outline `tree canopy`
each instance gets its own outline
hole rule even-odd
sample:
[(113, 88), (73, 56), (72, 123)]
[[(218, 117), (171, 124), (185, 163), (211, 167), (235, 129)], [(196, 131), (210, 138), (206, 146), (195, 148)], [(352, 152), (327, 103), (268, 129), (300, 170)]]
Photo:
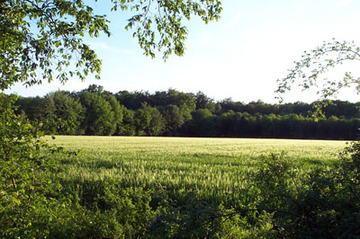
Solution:
[[(77, 77), (84, 80), (89, 73), (94, 73), (96, 78), (100, 78), (101, 61), (96, 54), (84, 40), (84, 36), (97, 37), (102, 33), (110, 36), (109, 22), (105, 13), (98, 15), (87, 1), (81, 0), (74, 1), (70, 0), (6, 0), (0, 2), (0, 90), (7, 89), (16, 82), (22, 82), (27, 85), (41, 84), (43, 80), (50, 81), (56, 79), (64, 83), (70, 78)], [(184, 19), (190, 20), (191, 16), (199, 16), (205, 23), (218, 19), (222, 9), (220, 0), (111, 0), (112, 8), (108, 11), (131, 11), (132, 13), (125, 28), (133, 31), (133, 37), (137, 38), (140, 46), (146, 55), (154, 57), (156, 51), (162, 52), (165, 60), (170, 54), (183, 55), (185, 50), (184, 43), (186, 39), (187, 30), (184, 24)]]
[[(21, 97), (16, 103), (19, 107), (19, 112), (47, 134), (94, 135), (128, 135), (151, 136), (177, 136), (192, 137), (196, 136), (217, 137), (252, 137), (334, 139), (357, 139), (357, 130), (360, 125), (358, 108), (360, 104), (343, 101), (333, 101), (329, 105), (327, 101), (308, 104), (302, 102), (279, 104), (268, 104), (261, 101), (246, 103), (233, 101), (229, 99), (222, 101), (215, 101), (202, 93), (186, 93), (170, 89), (166, 91), (157, 91), (153, 93), (136, 91), (132, 92), (122, 91), (115, 94), (104, 90), (102, 86), (90, 85), (87, 89), (77, 92), (56, 91), (43, 97)], [(313, 111), (315, 106), (320, 103), (328, 105), (322, 108), (323, 115), (317, 118), (313, 118)]]

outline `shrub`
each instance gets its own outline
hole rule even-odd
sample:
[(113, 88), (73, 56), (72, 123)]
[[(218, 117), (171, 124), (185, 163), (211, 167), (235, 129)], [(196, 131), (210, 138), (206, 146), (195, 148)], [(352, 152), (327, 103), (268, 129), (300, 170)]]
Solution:
[[(302, 173), (301, 168), (286, 160), (284, 155), (274, 155), (270, 158), (265, 159), (262, 166), (255, 176), (254, 184), (259, 190), (257, 196), (256, 211), (259, 216), (264, 211), (272, 215), (272, 228), (280, 238), (356, 238), (360, 236), (360, 176), (359, 172), (360, 160), (360, 142), (354, 142), (341, 153), (339, 163), (327, 168), (313, 168), (308, 172)], [(244, 210), (236, 209), (240, 213), (250, 210), (248, 208)]]

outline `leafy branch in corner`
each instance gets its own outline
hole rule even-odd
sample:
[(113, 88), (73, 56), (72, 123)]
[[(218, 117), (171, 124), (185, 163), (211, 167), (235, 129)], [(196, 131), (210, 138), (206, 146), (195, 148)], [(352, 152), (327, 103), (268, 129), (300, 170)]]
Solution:
[(356, 91), (359, 95), (360, 91), (360, 77), (356, 77), (350, 72), (346, 72), (342, 79), (335, 80), (323, 79), (319, 81), (319, 76), (336, 67), (337, 66), (349, 61), (360, 60), (360, 47), (354, 42), (343, 41), (343, 43), (332, 38), (332, 41), (326, 42), (326, 41), (320, 46), (310, 51), (305, 51), (300, 60), (294, 62), (295, 64), (294, 68), (290, 69), (288, 75), (284, 78), (278, 80), (278, 89), (274, 92), (281, 94), (276, 98), (279, 98), (281, 102), (283, 99), (281, 95), (292, 89), (292, 86), (297, 83), (302, 90), (306, 90), (310, 88), (319, 88), (317, 93), (324, 99), (334, 96), (343, 88), (350, 87), (355, 85)]

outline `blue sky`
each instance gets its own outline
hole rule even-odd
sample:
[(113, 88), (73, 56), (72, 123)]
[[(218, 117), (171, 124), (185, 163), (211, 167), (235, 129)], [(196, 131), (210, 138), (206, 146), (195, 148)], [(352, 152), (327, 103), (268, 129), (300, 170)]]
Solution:
[[(145, 56), (137, 44), (137, 40), (131, 37), (131, 32), (126, 32), (124, 28), (128, 15), (120, 12), (110, 13), (111, 27), (112, 36), (86, 40), (98, 54), (103, 61), (103, 67), (100, 82), (90, 76), (84, 83), (78, 80), (71, 80), (64, 85), (57, 82), (27, 88), (17, 85), (10, 90), (24, 96), (42, 95), (58, 89), (73, 91), (84, 89), (90, 84), (98, 84), (115, 93), (122, 90), (134, 91), (141, 90), (152, 92), (171, 88), (181, 91), (194, 93), (201, 91), (216, 100), (220, 100), (231, 97), (233, 100), (247, 102), (260, 100), (271, 103), (277, 102), (274, 98), (274, 91), (276, 87), (276, 80), (287, 75), (287, 70), (293, 66), (293, 61), (298, 60), (304, 51), (314, 48), (324, 41), (334, 38), (338, 40), (353, 40), (360, 45), (360, 31), (358, 27), (360, 20), (360, 1), (354, 0), (258, 0), (254, 1), (232, 0), (223, 0), (223, 12), (219, 21), (206, 25), (194, 17), (187, 25), (189, 33), (186, 43), (186, 52), (184, 57), (171, 56), (165, 63), (159, 54), (155, 60)], [(301, 101), (310, 102), (318, 98), (313, 92), (294, 91), (284, 96), (286, 101)], [(354, 101), (359, 101), (360, 97), (351, 90), (347, 90), (340, 95), (339, 99)], [(343, 69), (351, 69), (356, 73), (360, 62), (342, 66)], [(94, 7), (99, 11), (106, 8), (103, 1), (98, 1)], [(336, 70), (330, 73), (328, 77), (341, 77), (340, 73)]]

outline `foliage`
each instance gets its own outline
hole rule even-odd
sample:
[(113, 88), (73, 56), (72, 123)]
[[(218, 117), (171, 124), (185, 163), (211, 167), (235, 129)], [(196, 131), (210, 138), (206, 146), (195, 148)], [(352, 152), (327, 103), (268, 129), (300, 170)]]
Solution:
[[(78, 77), (83, 81), (89, 73), (95, 73), (95, 77), (99, 78), (101, 63), (96, 54), (84, 41), (84, 36), (97, 37), (102, 33), (110, 36), (106, 14), (97, 15), (89, 2), (81, 0), (77, 1), (61, 0), (41, 1), (35, 0), (22, 1), (18, 0), (7, 0), (0, 3), (0, 31), (2, 35), (0, 39), (0, 80), (0, 90), (7, 89), (16, 82), (23, 82), (27, 85), (41, 84), (43, 78), (50, 82), (55, 78), (64, 83), (70, 78)], [(155, 56), (154, 50), (162, 51), (165, 59), (172, 53), (183, 55), (187, 30), (183, 23), (183, 18), (190, 20), (191, 15), (198, 15), (205, 23), (218, 18), (222, 8), (219, 0), (197, 1), (174, 0), (166, 1), (160, 1), (110, 0), (113, 6), (111, 10), (131, 10), (133, 14), (125, 28), (130, 29), (134, 28), (133, 36), (137, 38), (140, 46), (147, 55)]]
[(158, 109), (154, 107), (152, 107), (145, 103), (143, 103), (141, 108), (135, 111), (135, 124), (138, 136), (139, 135), (150, 135), (148, 136), (158, 135), (162, 133), (164, 129), (164, 121), (162, 116)]
[[(132, 92), (122, 91), (115, 94), (104, 90), (102, 86), (92, 85), (85, 90), (71, 93), (57, 92), (52, 93), (44, 98), (36, 97), (21, 98), (18, 103), (22, 112), (36, 125), (40, 124), (47, 134), (132, 135), (146, 135), (150, 136), (161, 135), (227, 137), (258, 137), (291, 138), (336, 139), (357, 139), (357, 129), (360, 125), (358, 108), (360, 103), (352, 103), (344, 101), (323, 101), (322, 117), (313, 117), (313, 110), (319, 102), (308, 104), (299, 102), (280, 105), (274, 104), (267, 104), (261, 101), (247, 103), (234, 102), (229, 99), (218, 102), (211, 101), (202, 93), (193, 94), (180, 92), (172, 89), (151, 94), (147, 92)], [(213, 108), (219, 106), (216, 112)]]
[(170, 104), (165, 107), (165, 109), (163, 109), (164, 113), (163, 114), (166, 121), (166, 129), (168, 134), (176, 132), (185, 122), (185, 120), (182, 113), (177, 105)]
[(119, 135), (128, 136), (132, 136), (136, 134), (135, 124), (134, 120), (135, 112), (131, 110), (128, 110), (126, 107), (122, 106), (123, 118), (122, 124), (119, 125), (117, 134)]
[(273, 228), (277, 233), (278, 237), (283, 238), (356, 238), (360, 232), (358, 227), (359, 221), (359, 204), (360, 200), (359, 189), (359, 143), (352, 143), (340, 156), (341, 162), (327, 168), (315, 168), (309, 172), (305, 173), (301, 173), (300, 168), (288, 160), (286, 160), (284, 155), (274, 155), (270, 158), (265, 159), (263, 164), (255, 175), (254, 186), (260, 189), (258, 195), (258, 199), (256, 211), (260, 213), (264, 211), (272, 214), (272, 222)]
[[(98, 36), (100, 32), (104, 32), (109, 35), (110, 33), (106, 24), (105, 16), (95, 15), (92, 9), (81, 1), (28, 1), (8, 0), (2, 2), (0, 6), (1, 12), (1, 28), (2, 36), (0, 40), (1, 48), (1, 59), (0, 63), (1, 71), (1, 90), (9, 88), (15, 82), (24, 82), (28, 85), (32, 85), (37, 83), (42, 84), (42, 78), (52, 82), (54, 72), (58, 71), (56, 78), (63, 82), (67, 81), (69, 77), (79, 76), (82, 80), (90, 72), (100, 74), (100, 69), (101, 61), (97, 59), (95, 52), (90, 49), (89, 46), (83, 43), (82, 37), (86, 32), (91, 36)], [(74, 63), (75, 69), (69, 69), (70, 63)], [(76, 54), (80, 57), (75, 58)], [(40, 78), (38, 75), (40, 70)]]
[(115, 133), (113, 134), (119, 134), (119, 130), (123, 121), (124, 114), (123, 109), (120, 104), (117, 100), (115, 96), (111, 94), (107, 93), (106, 93), (101, 96), (111, 105), (111, 111), (114, 112), (114, 116), (112, 124), (115, 128)]
[(54, 103), (54, 107), (53, 118), (54, 118), (52, 128), (56, 129), (50, 133), (64, 134), (63, 135), (73, 134), (77, 134), (82, 133), (80, 127), (82, 122), (84, 118), (84, 109), (80, 102), (70, 97), (68, 92), (60, 91), (50, 93), (44, 98), (48, 99)]
[(57, 132), (56, 123), (56, 119), (57, 115), (55, 113), (56, 108), (55, 103), (52, 98), (42, 97), (35, 97), (29, 98), (19, 97), (16, 103), (19, 107), (17, 110), (21, 115), (26, 115), (33, 125), (42, 130), (50, 134)]
[(98, 94), (85, 91), (85, 92), (80, 93), (79, 97), (80, 103), (84, 106), (85, 110), (85, 115), (84, 120), (82, 123), (82, 127), (85, 133), (89, 135), (111, 135), (115, 132), (116, 128), (116, 124), (113, 124), (114, 120), (114, 113), (111, 106), (109, 102), (105, 100), (102, 96)]
[[(65, 152), (60, 148), (49, 146), (39, 140), (39, 129), (33, 126), (24, 118), (15, 114), (13, 104), (16, 97), (5, 97), (2, 93), (0, 96), (0, 153), (1, 157), (0, 164), (1, 179), (0, 188), (1, 195), (0, 200), (0, 211), (1, 237), (8, 238), (15, 238), (19, 236), (34, 237), (46, 237), (47, 231), (37, 230), (33, 230), (33, 225), (46, 218), (45, 211), (51, 212), (51, 209), (57, 201), (57, 197), (61, 187), (55, 176), (58, 170), (56, 161), (71, 155)], [(39, 216), (34, 218), (34, 215)]]
[[(185, 50), (184, 43), (187, 34), (187, 30), (183, 23), (183, 18), (190, 20), (192, 15), (199, 16), (206, 24), (210, 21), (219, 19), (219, 15), (222, 10), (220, 0), (210, 0), (206, 1), (202, 0), (198, 1), (187, 1), (183, 0), (177, 1), (172, 0), (168, 1), (155, 1), (151, 0), (143, 2), (131, 0), (123, 1), (113, 0), (111, 1), (119, 4), (112, 9), (117, 9), (117, 7), (124, 9), (130, 8), (136, 12), (128, 21), (126, 29), (131, 29), (135, 27), (133, 36), (137, 38), (139, 43), (140, 47), (144, 49), (146, 55), (155, 56), (154, 50), (158, 49), (160, 52), (164, 47), (163, 57), (166, 58), (172, 53), (182, 56)], [(157, 32), (153, 30), (157, 28)]]
[[(334, 39), (329, 42), (325, 42), (320, 46), (308, 52), (306, 50), (300, 61), (295, 61), (295, 67), (289, 70), (290, 72), (286, 77), (278, 81), (278, 88), (276, 92), (282, 94), (290, 90), (292, 85), (300, 78), (299, 86), (303, 90), (311, 88), (319, 87), (318, 93), (323, 99), (328, 98), (331, 96), (335, 96), (341, 89), (355, 85), (357, 93), (360, 93), (360, 79), (353, 76), (350, 72), (346, 72), (344, 77), (340, 80), (329, 80), (325, 79), (319, 81), (319, 76), (327, 72), (331, 69), (348, 61), (360, 60), (360, 48), (353, 42), (349, 42), (345, 41), (341, 42)], [(280, 95), (280, 100), (283, 100)]]

